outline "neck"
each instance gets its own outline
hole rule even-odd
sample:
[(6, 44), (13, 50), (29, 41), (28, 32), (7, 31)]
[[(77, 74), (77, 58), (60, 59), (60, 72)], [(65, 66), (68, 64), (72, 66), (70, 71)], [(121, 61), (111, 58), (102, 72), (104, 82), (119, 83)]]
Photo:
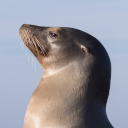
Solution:
[[(52, 99), (53, 97), (52, 104), (52, 109), (50, 114), (54, 116), (55, 117), (53, 122), (56, 124), (56, 122), (60, 122), (57, 125), (69, 127), (71, 127), (75, 126), (75, 128), (83, 127), (92, 128), (112, 128), (112, 127), (107, 118), (106, 111), (106, 107), (101, 102), (96, 99), (94, 99), (92, 95), (88, 93), (88, 82), (86, 82), (89, 76), (84, 76), (83, 74), (83, 70), (79, 71), (77, 67), (77, 65), (69, 64), (69, 65), (64, 67), (60, 69), (52, 70), (45, 70), (43, 74), (42, 80), (39, 85), (39, 87), (43, 85), (45, 85), (44, 89), (45, 88), (47, 87), (47, 90), (43, 90), (46, 91), (49, 97), (50, 100), (50, 98)], [(51, 91), (53, 92), (48, 94), (49, 90), (48, 89), (49, 89), (53, 90)], [(54, 128), (53, 125), (52, 123), (52, 127)], [(57, 104), (54, 103), (56, 102)], [(50, 120), (49, 123), (50, 125)]]

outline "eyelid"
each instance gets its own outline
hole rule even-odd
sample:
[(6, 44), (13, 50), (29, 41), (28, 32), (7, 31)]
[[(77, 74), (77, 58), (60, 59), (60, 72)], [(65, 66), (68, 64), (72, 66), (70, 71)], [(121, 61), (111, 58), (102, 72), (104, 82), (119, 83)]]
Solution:
[[(59, 35), (55, 32), (48, 31), (50, 32), (48, 33), (49, 35), (52, 39), (56, 39), (58, 36)], [(53, 35), (52, 36), (52, 34), (53, 34)]]

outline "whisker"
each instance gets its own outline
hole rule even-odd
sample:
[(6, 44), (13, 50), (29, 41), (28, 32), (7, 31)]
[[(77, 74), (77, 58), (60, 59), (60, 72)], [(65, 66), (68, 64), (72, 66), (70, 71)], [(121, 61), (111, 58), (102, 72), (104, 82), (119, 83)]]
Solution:
[(22, 45), (22, 51), (24, 47), (24, 42)]
[[(47, 51), (46, 53), (44, 46), (42, 50), (42, 47), (40, 41), (34, 36), (36, 42), (40, 48), (44, 56), (46, 56), (47, 54)], [(45, 55), (45, 54), (46, 54), (46, 55)]]
[(25, 55), (27, 55), (27, 49), (25, 45)]
[[(37, 37), (30, 32), (29, 31), (25, 31), (23, 32), (22, 33), (22, 39), (24, 43), (23, 42), (22, 49), (24, 48), (24, 44), (26, 44), (27, 47), (32, 50), (34, 47), (35, 52), (39, 55), (40, 51), (42, 53), (44, 57), (47, 57), (49, 54), (49, 62), (51, 60), (52, 61), (56, 60), (55, 56), (54, 51), (50, 50), (50, 52), (47, 52), (46, 50), (47, 46), (44, 41), (41, 40), (41, 42), (39, 38), (38, 40), (38, 37)], [(35, 57), (33, 61), (33, 57), (31, 53), (32, 64), (32, 66), (34, 62), (35, 64), (35, 72), (36, 70), (36, 63), (35, 60), (36, 62)], [(28, 53), (28, 62), (29, 60), (29, 51)], [(26, 50), (25, 48), (25, 52), (26, 54)], [(54, 66), (54, 64), (51, 65)]]
[(32, 53), (31, 53), (32, 65), (33, 67), (33, 57)]
[(35, 42), (33, 37), (31, 38), (36, 50), (36, 51), (39, 56), (39, 52)]
[(36, 71), (36, 57), (35, 59), (35, 73)]
[(21, 40), (20, 45), (22, 45), (22, 41)]
[[(51, 51), (51, 55), (49, 52), (50, 55), (52, 60), (55, 60), (54, 56), (53, 58), (54, 53), (55, 52)], [(40, 46), (43, 47), (44, 51), (45, 49), (44, 47), (45, 43), (42, 43), (44, 44)], [(37, 36), (36, 38), (39, 42), (40, 43), (39, 39), (37, 39)], [(47, 52), (45, 50), (46, 53), (47, 55)]]
[[(50, 57), (49, 55), (50, 59), (55, 60), (55, 57), (54, 58), (53, 55), (55, 56), (53, 50), (52, 52), (51, 50), (51, 55), (49, 52)], [(40, 45), (42, 49), (42, 46), (46, 54), (48, 53), (46, 52), (44, 47), (45, 45), (45, 43), (42, 44), (44, 45)], [(39, 44), (41, 44), (38, 38), (36, 37), (34, 37), (38, 40)], [(53, 64), (52, 66), (54, 66)]]
[(28, 63), (29, 61), (29, 49), (28, 51)]

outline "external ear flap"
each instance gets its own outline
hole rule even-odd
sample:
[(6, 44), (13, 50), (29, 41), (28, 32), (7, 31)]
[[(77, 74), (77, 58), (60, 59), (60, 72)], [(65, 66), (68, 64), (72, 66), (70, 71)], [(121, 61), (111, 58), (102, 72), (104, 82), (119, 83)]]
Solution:
[(90, 54), (88, 48), (83, 45), (81, 45), (81, 47), (82, 51), (88, 53), (86, 54)]

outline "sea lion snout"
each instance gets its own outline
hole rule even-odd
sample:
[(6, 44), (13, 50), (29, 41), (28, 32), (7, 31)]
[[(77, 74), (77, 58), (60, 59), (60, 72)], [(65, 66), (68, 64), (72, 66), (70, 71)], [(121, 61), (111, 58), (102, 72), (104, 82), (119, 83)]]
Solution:
[(24, 35), (26, 31), (27, 35), (28, 34), (32, 33), (31, 34), (35, 31), (35, 27), (36, 28), (34, 25), (24, 24), (23, 24), (20, 29), (19, 33), (22, 37), (23, 33)]

